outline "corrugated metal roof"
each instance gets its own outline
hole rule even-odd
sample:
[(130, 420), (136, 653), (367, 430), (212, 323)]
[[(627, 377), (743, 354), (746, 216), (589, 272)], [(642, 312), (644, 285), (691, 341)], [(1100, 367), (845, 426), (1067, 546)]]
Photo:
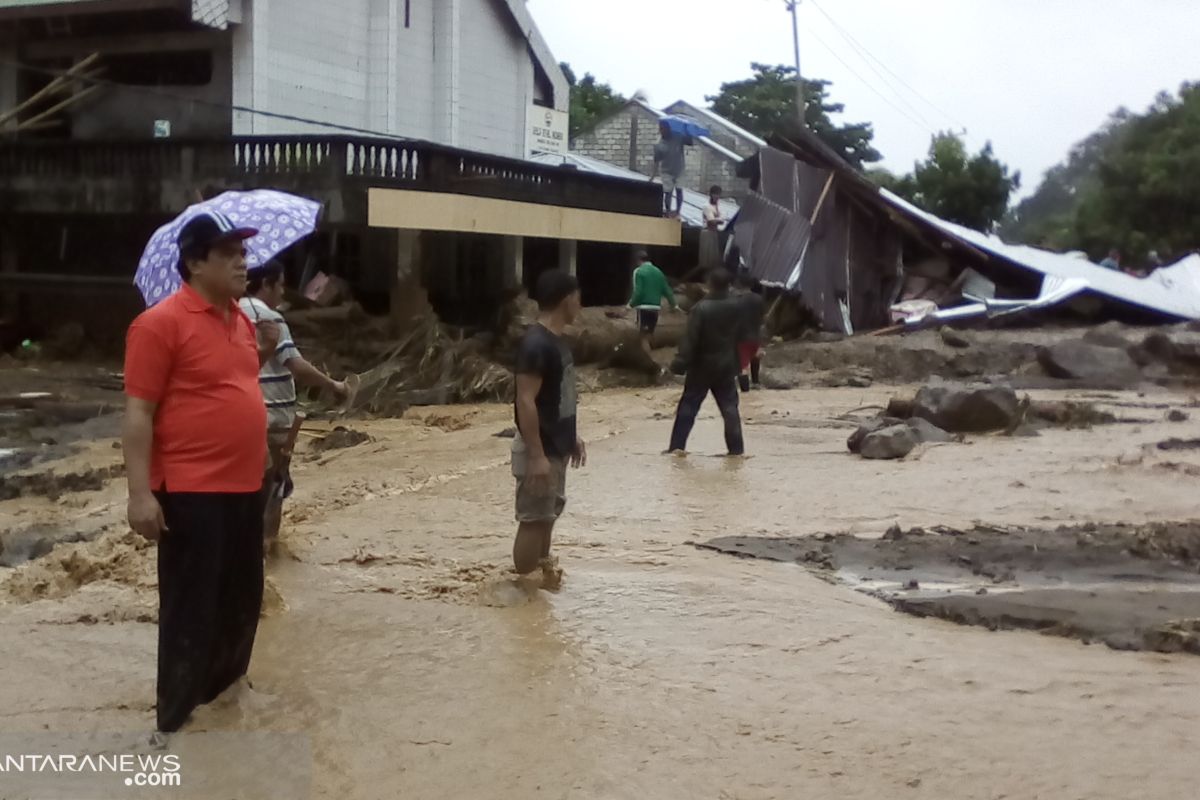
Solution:
[[(645, 175), (601, 160), (575, 153), (569, 153), (565, 155), (540, 154), (530, 158), (534, 162), (554, 166), (568, 165), (587, 172), (644, 183), (648, 180)], [(704, 211), (708, 204), (708, 197), (704, 193), (684, 188), (684, 204), (680, 219), (687, 228), (705, 228)], [(739, 206), (734, 200), (722, 199), (720, 206), (723, 219), (730, 220), (739, 212)]]
[(765, 285), (793, 289), (798, 285), (802, 271), (804, 257), (811, 238), (811, 227), (803, 217), (757, 193), (752, 193), (746, 200), (740, 212), (735, 230), (735, 241), (742, 253), (751, 277)]
[(888, 191), (883, 190), (879, 193), (888, 203), (908, 216), (918, 218), (949, 236), (994, 256), (1041, 275), (1067, 279), (1076, 278), (1086, 282), (1088, 290), (1113, 299), (1175, 317), (1200, 320), (1200, 256), (1191, 256), (1171, 267), (1160, 269), (1143, 279), (1100, 266), (1079, 258), (1023, 245), (1012, 245), (995, 236), (982, 233), (941, 219), (920, 209)]

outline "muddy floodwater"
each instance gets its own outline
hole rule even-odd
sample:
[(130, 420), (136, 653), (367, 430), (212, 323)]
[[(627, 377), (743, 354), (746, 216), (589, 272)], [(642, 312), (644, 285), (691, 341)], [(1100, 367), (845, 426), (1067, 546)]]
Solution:
[[(848, 410), (886, 402), (897, 387), (756, 392), (744, 404), (750, 460), (721, 459), (720, 427), (707, 406), (686, 459), (663, 457), (675, 390), (618, 391), (586, 396), (580, 415), (592, 463), (570, 477), (570, 504), (555, 543), (567, 578), (557, 594), (507, 576), (513, 522), (507, 408), (494, 406), (420, 410), (401, 420), (339, 422), (369, 438), (347, 447), (308, 448), (333, 428), (324, 422), (304, 432), (281, 549), (269, 566), (271, 589), (247, 686), (196, 714), (192, 729), (298, 731), (311, 737), (314, 798), (818, 798), (1181, 798), (1194, 796), (1200, 777), (1200, 658), (1186, 653), (1130, 652), (1025, 630), (999, 631), (899, 613), (878, 599), (792, 563), (736, 558), (695, 545), (728, 536), (789, 539), (844, 534), (877, 538), (894, 526), (970, 530), (977, 524), (1049, 531), (1060, 526), (1196, 519), (1200, 450), (1157, 448), (1159, 441), (1200, 437), (1200, 421), (1167, 422), (1167, 413), (1193, 403), (1185, 394), (1110, 393), (1086, 397), (1130, 421), (1088, 430), (1046, 430), (1036, 437), (974, 436), (965, 444), (925, 446), (900, 462), (869, 462), (847, 454)], [(155, 644), (154, 551), (127, 534), (122, 524), (124, 480), (114, 475), (99, 488), (50, 497), (29, 493), (0, 503), (0, 529), (80, 537), (0, 573), (0, 726), (6, 731), (148, 731), (152, 728)], [(117, 454), (103, 438), (50, 465), (67, 473), (110, 466)], [(1200, 608), (1183, 607), (1179, 616), (1200, 618)]]

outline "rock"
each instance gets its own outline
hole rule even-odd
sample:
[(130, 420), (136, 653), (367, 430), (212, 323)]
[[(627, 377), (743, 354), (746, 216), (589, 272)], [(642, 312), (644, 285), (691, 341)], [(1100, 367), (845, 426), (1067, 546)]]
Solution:
[(1148, 335), (1139, 346), (1131, 348), (1131, 354), (1141, 366), (1157, 367), (1168, 375), (1172, 373), (1193, 373), (1200, 372), (1200, 333), (1186, 330), (1173, 330), (1170, 332), (1156, 331)]
[(1013, 389), (1003, 386), (970, 387), (954, 384), (941, 384), (922, 387), (913, 403), (913, 417), (919, 417), (946, 431), (962, 433), (1008, 430), (1018, 423), (1021, 413), (1021, 405)]
[(1173, 409), (1168, 412), (1166, 419), (1170, 422), (1184, 422), (1189, 419), (1189, 415), (1184, 411), (1177, 409)]
[(953, 442), (958, 440), (956, 436), (938, 427), (924, 418), (915, 417), (910, 419), (905, 423), (913, 432), (918, 443), (944, 443)]
[(914, 399), (909, 398), (902, 398), (896, 397), (889, 400), (885, 414), (887, 416), (899, 419), (907, 419), (913, 416)]
[(941, 340), (948, 346), (953, 348), (962, 349), (971, 347), (971, 341), (959, 332), (951, 329), (944, 329), (941, 333)]
[(1141, 378), (1138, 365), (1125, 349), (1096, 345), (1080, 340), (1059, 342), (1041, 349), (1038, 354), (1038, 361), (1049, 375), (1056, 378), (1089, 381), (1112, 386), (1128, 386), (1138, 383)]
[(1124, 334), (1128, 329), (1122, 324), (1118, 322), (1110, 322), (1087, 331), (1082, 338), (1084, 342), (1101, 347), (1113, 348), (1125, 350), (1133, 344)]
[(874, 381), (872, 375), (868, 371), (843, 368), (833, 370), (821, 380), (821, 385), (829, 387), (841, 387), (864, 388), (870, 387)]
[(772, 390), (789, 390), (797, 388), (800, 384), (800, 379), (782, 375), (773, 370), (762, 375), (761, 384), (765, 389)]
[(869, 434), (863, 439), (860, 452), (864, 458), (878, 460), (900, 459), (909, 454), (915, 447), (917, 443), (916, 437), (911, 428), (904, 424), (900, 424), (884, 428)]
[(370, 435), (341, 426), (337, 426), (328, 434), (316, 440), (310, 445), (310, 449), (315, 452), (326, 452), (332, 450), (351, 448), (370, 441)]
[(847, 443), (848, 449), (853, 453), (860, 453), (862, 444), (866, 437), (871, 434), (880, 430), (900, 424), (901, 420), (896, 419), (885, 416), (870, 420), (862, 425), (848, 438)]

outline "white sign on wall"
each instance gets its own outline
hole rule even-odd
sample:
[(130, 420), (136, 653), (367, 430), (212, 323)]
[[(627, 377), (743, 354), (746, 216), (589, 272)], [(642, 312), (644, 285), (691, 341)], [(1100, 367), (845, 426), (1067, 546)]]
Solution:
[(529, 108), (527, 115), (527, 151), (530, 156), (545, 153), (563, 155), (567, 154), (569, 145), (569, 115), (565, 112), (558, 111), (554, 109), (534, 105)]

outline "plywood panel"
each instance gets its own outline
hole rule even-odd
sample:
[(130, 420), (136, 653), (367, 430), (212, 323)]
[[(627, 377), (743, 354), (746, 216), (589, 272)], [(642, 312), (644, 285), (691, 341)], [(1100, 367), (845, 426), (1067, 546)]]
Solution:
[(368, 194), (368, 220), (371, 227), (522, 236), (557, 239), (664, 246), (679, 246), (681, 242), (681, 227), (678, 221), (645, 216), (578, 209), (452, 194), (372, 188)]

